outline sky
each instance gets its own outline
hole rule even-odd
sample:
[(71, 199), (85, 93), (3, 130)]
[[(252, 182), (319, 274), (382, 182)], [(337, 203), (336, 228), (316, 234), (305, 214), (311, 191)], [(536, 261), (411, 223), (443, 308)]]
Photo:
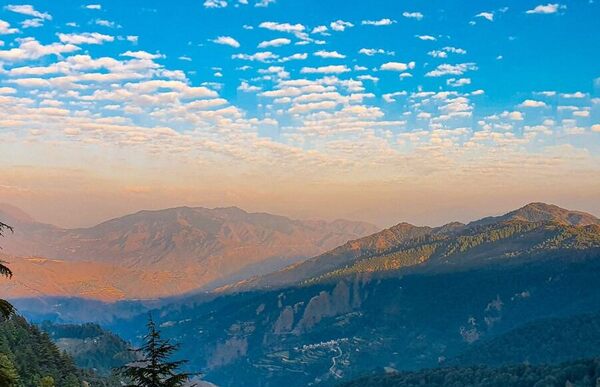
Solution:
[(401, 221), (436, 225), (453, 220), (466, 221), (516, 208), (532, 201), (543, 201), (600, 214), (600, 36), (597, 32), (600, 4), (597, 0), (549, 2), (537, 0), (475, 1), (287, 0), (111, 1), (64, 1), (0, 2), (0, 200), (22, 208), (41, 221), (71, 227), (86, 226), (133, 211), (178, 206), (234, 206), (302, 218), (366, 220), (384, 227)]

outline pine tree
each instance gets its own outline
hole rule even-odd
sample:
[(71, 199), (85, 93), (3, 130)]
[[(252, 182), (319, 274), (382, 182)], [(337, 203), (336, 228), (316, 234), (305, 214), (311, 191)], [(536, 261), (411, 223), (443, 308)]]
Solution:
[(133, 351), (141, 354), (141, 359), (125, 366), (119, 369), (120, 373), (130, 381), (127, 387), (178, 387), (183, 386), (190, 378), (193, 375), (189, 373), (180, 373), (176, 371), (187, 362), (186, 360), (174, 361), (168, 361), (172, 354), (178, 349), (178, 345), (172, 344), (167, 340), (161, 338), (160, 333), (157, 329), (151, 315), (147, 324), (148, 333), (144, 337), (144, 343), (142, 347)]
[(18, 372), (10, 358), (4, 353), (0, 355), (0, 387), (12, 387), (17, 386), (19, 381), (19, 377)]
[[(4, 319), (8, 319), (15, 311), (13, 306), (7, 301), (3, 299), (0, 299), (0, 316), (4, 318)], [(5, 264), (6, 262), (0, 260), (0, 275), (8, 278), (12, 278), (12, 272)], [(4, 223), (0, 222), (0, 236), (3, 236), (3, 232), (7, 230), (13, 231), (12, 227)]]

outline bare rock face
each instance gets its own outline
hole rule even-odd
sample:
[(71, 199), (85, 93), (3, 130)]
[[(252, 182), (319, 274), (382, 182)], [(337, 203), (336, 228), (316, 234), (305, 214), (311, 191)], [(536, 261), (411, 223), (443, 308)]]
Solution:
[(323, 319), (321, 318), (332, 316), (331, 299), (330, 294), (325, 291), (321, 291), (318, 295), (311, 298), (304, 311), (303, 317), (298, 323), (294, 331), (298, 334), (302, 333), (313, 327)]
[(246, 355), (248, 350), (248, 343), (247, 338), (232, 337), (221, 343), (217, 343), (212, 355), (207, 364), (208, 368), (215, 368), (226, 365), (230, 363), (238, 358)]
[(323, 318), (336, 316), (348, 313), (352, 311), (351, 290), (345, 281), (340, 281), (332, 291), (333, 292), (322, 291), (316, 296), (312, 297), (304, 310), (303, 315), (294, 329), (294, 333), (300, 334), (310, 329), (320, 322)]
[(294, 311), (292, 307), (286, 306), (282, 311), (279, 316), (275, 323), (272, 331), (276, 334), (288, 333), (292, 330), (294, 322)]

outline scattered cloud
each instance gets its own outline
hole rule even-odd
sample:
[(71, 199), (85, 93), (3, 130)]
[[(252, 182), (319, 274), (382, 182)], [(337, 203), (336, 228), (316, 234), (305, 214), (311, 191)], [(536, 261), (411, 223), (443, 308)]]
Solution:
[(228, 5), (227, 1), (223, 0), (205, 0), (203, 4), (205, 8), (224, 8), (228, 6)]
[(560, 10), (564, 10), (568, 7), (565, 5), (561, 5), (557, 3), (549, 3), (545, 5), (539, 5), (534, 8), (527, 11), (525, 12), (528, 14), (551, 14), (556, 13)]
[(348, 72), (351, 70), (347, 66), (343, 65), (328, 65), (330, 66), (314, 67), (304, 67), (301, 69), (301, 73), (306, 74), (338, 74)]
[(414, 69), (415, 67), (415, 62), (404, 63), (396, 62), (389, 62), (382, 64), (380, 68), (381, 70), (394, 71), (405, 71), (408, 69)]
[(260, 43), (259, 42), (258, 48), (277, 47), (278, 47), (291, 44), (291, 40), (286, 38), (278, 38), (267, 41), (264, 41)]
[(491, 22), (495, 21), (494, 20), (494, 13), (492, 12), (482, 12), (474, 16), (476, 17), (480, 17), (485, 19)]
[(478, 70), (475, 63), (464, 63), (455, 65), (449, 64), (442, 64), (437, 66), (436, 69), (426, 73), (425, 77), (438, 77), (448, 75), (461, 75), (468, 71)]
[(240, 47), (240, 43), (235, 39), (229, 36), (220, 36), (210, 41), (214, 43), (222, 45), (227, 45), (235, 48), (239, 48)]
[(346, 56), (337, 52), (338, 51), (327, 51), (321, 50), (316, 52), (315, 51), (314, 55), (322, 58), (329, 58), (342, 59), (346, 58)]
[(380, 26), (387, 26), (396, 23), (396, 21), (388, 18), (383, 18), (385, 19), (375, 20), (364, 20), (360, 23), (363, 25)]
[(113, 42), (115, 37), (94, 32), (92, 33), (86, 33), (70, 34), (58, 33), (57, 35), (59, 39), (62, 43), (68, 43), (76, 45), (79, 44), (101, 44), (105, 42)]
[(419, 20), (423, 19), (424, 15), (420, 12), (408, 12), (406, 11), (402, 13), (402, 16), (406, 18), (410, 18), (414, 19)]
[(293, 33), (301, 32), (305, 31), (306, 27), (304, 25), (300, 24), (281, 23), (275, 22), (263, 22), (259, 24), (260, 28), (268, 29), (269, 30), (282, 32)]
[(542, 102), (544, 101), (539, 101), (535, 100), (527, 99), (520, 104), (519, 107), (526, 108), (530, 108), (547, 107), (546, 103)]
[(341, 20), (338, 20), (331, 23), (330, 24), (330, 28), (335, 31), (341, 32), (345, 31), (346, 28), (350, 28), (355, 26), (350, 22), (345, 21)]

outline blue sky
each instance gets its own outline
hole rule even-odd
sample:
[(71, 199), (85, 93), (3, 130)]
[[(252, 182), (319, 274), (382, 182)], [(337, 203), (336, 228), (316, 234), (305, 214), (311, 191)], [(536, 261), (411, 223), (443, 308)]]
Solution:
[[(82, 223), (140, 205), (202, 204), (207, 205), (235, 204), (262, 210), (275, 210), (297, 216), (359, 217), (385, 224), (400, 215), (433, 222), (443, 219), (408, 211), (425, 190), (434, 202), (437, 194), (455, 190), (456, 183), (482, 196), (501, 195), (506, 205), (541, 196), (594, 209), (593, 198), (600, 189), (590, 176), (598, 177), (600, 142), (600, 54), (597, 27), (600, 7), (596, 1), (491, 1), (487, 2), (413, 1), (379, 1), (208, 0), (204, 1), (71, 1), (3, 2), (0, 11), (0, 106), (1, 166), (20, 172), (2, 176), (5, 183), (0, 199), (20, 202), (49, 218), (57, 214), (41, 211), (60, 196), (61, 189), (41, 179), (51, 171), (64, 181), (57, 186), (79, 192), (73, 200), (83, 207), (89, 197), (80, 185), (99, 186), (98, 201), (108, 192), (120, 192), (113, 207), (105, 205), (88, 217), (61, 219), (67, 223)], [(563, 182), (566, 174), (571, 184), (586, 183), (577, 194), (544, 186)], [(385, 197), (395, 197), (393, 211), (373, 209)], [(444, 209), (467, 199), (457, 190)], [(307, 191), (304, 199), (295, 202), (288, 197), (300, 189)], [(56, 196), (39, 195), (51, 185)], [(369, 197), (363, 187), (378, 187)]]

